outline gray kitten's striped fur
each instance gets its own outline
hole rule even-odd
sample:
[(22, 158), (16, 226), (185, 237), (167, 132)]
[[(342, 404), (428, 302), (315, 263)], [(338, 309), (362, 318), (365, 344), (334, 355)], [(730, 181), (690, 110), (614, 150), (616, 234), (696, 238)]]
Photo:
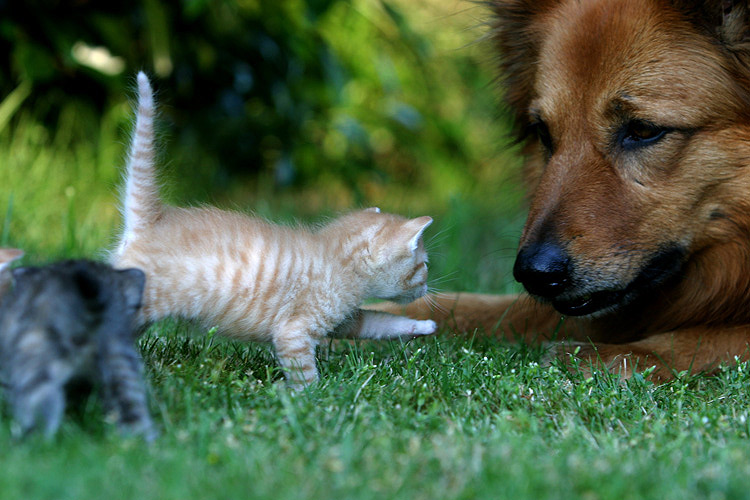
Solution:
[(149, 440), (156, 436), (148, 410), (141, 363), (134, 341), (133, 323), (140, 306), (145, 277), (141, 270), (133, 269), (118, 271), (105, 264), (83, 260), (74, 260), (57, 263), (42, 267), (21, 267), (9, 272), (6, 262), (0, 264), (0, 283), (11, 284), (0, 299), (0, 367), (8, 401), (22, 435), (40, 427), (48, 438), (57, 431), (65, 410), (65, 389), (69, 382), (81, 380), (91, 382), (101, 393), (105, 410), (113, 415), (122, 431), (141, 434)]

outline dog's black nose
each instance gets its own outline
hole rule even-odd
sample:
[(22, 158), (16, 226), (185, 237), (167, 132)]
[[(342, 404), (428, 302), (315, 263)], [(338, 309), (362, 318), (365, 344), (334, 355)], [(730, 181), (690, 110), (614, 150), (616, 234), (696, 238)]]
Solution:
[(559, 295), (566, 289), (570, 282), (570, 260), (567, 254), (558, 244), (547, 242), (529, 244), (520, 249), (515, 262), (513, 272), (514, 278), (523, 285), (529, 293), (546, 298), (553, 298)]

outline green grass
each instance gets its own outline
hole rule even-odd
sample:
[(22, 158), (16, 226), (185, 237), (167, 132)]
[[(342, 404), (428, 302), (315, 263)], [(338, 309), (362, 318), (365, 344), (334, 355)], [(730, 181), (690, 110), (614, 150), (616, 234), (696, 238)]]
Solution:
[(92, 404), (66, 422), (53, 443), (35, 439), (21, 443), (11, 442), (7, 423), (0, 426), (3, 466), (0, 476), (4, 498), (312, 498), (514, 498), (747, 498), (746, 479), (749, 472), (748, 364), (726, 369), (717, 378), (687, 377), (659, 387), (639, 378), (623, 384), (616, 376), (601, 373), (590, 378), (538, 365), (540, 351), (477, 339), (452, 337), (448, 331), (435, 338), (403, 343), (333, 343), (320, 349), (321, 383), (301, 393), (290, 392), (282, 382), (269, 350), (263, 346), (222, 342), (166, 323), (141, 341), (153, 389), (154, 410), (163, 434), (150, 448), (136, 440), (119, 438)]

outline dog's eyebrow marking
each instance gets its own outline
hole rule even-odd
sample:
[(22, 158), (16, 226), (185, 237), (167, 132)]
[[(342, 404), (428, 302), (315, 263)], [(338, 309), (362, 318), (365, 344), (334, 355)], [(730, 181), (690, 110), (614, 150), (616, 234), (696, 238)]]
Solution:
[(610, 109), (617, 113), (621, 113), (627, 110), (632, 108), (634, 105), (635, 98), (629, 94), (625, 92), (619, 92), (612, 100), (610, 104)]
[(638, 109), (638, 99), (635, 97), (625, 92), (620, 92), (608, 102), (605, 109), (605, 113), (609, 114), (610, 117), (618, 121), (630, 117), (635, 117), (639, 116)]

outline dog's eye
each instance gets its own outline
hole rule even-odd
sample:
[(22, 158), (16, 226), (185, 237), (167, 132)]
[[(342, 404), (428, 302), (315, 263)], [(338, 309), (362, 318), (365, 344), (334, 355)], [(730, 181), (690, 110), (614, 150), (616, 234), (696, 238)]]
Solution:
[(531, 131), (537, 138), (541, 143), (547, 152), (551, 154), (553, 150), (553, 142), (548, 127), (543, 121), (539, 120), (534, 122), (530, 126)]
[(621, 143), (624, 149), (633, 149), (649, 145), (657, 142), (665, 136), (669, 130), (644, 121), (636, 120), (632, 120), (626, 124), (621, 133)]

